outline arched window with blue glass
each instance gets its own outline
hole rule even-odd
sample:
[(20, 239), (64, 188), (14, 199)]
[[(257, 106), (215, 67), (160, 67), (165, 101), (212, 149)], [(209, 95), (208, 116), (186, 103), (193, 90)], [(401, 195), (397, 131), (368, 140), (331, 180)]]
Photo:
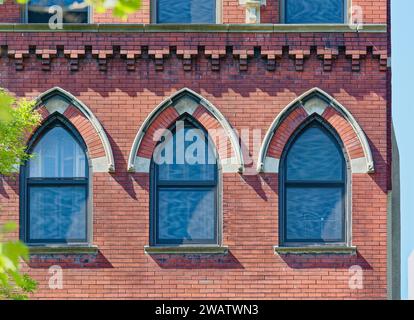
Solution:
[(23, 215), (23, 225), (22, 236), (28, 244), (40, 244), (55, 243), (59, 244), (82, 243), (88, 243), (88, 206), (89, 168), (86, 144), (77, 131), (63, 116), (53, 114), (33, 136), (28, 145), (28, 151), (32, 156), (21, 169), (21, 177), (22, 183), (21, 208)]
[(348, 0), (281, 0), (282, 8), (282, 19), (284, 23), (291, 24), (341, 24), (346, 23), (347, 19), (348, 4)]
[(218, 211), (218, 178), (217, 153), (214, 145), (209, 138), (206, 130), (194, 119), (190, 116), (183, 116), (170, 129), (165, 131), (154, 151), (151, 167), (151, 244), (163, 246), (174, 245), (218, 245), (220, 241)]
[(320, 117), (315, 115), (302, 125), (289, 140), (283, 153), (280, 165), (280, 244), (287, 246), (329, 244), (341, 244), (346, 245), (348, 240), (347, 231), (347, 217), (348, 205), (347, 200), (348, 164), (342, 142), (332, 127)]

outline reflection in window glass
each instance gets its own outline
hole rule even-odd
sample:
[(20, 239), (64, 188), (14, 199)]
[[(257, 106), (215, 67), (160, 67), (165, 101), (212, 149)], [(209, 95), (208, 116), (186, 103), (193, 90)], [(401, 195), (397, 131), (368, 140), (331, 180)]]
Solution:
[[(217, 179), (217, 168), (215, 150), (205, 131), (199, 128), (188, 120), (176, 122), (185, 124), (181, 127), (175, 127), (170, 138), (167, 142), (162, 140), (155, 150), (153, 158), (154, 184), (153, 203), (155, 218), (155, 244), (217, 244), (217, 203), (216, 199)], [(210, 158), (214, 154), (214, 161)], [(169, 157), (167, 153), (172, 153)], [(163, 147), (158, 149), (162, 145)]]
[(310, 243), (345, 242), (345, 205), (346, 177), (345, 161), (341, 146), (331, 132), (318, 121), (314, 120), (298, 134), (290, 144), (283, 160), (283, 192), (284, 228), (283, 243)]
[(25, 237), (28, 243), (48, 243), (87, 242), (87, 206), (88, 184), (88, 171), (85, 147), (66, 126), (60, 120), (56, 119), (46, 127), (30, 151), (32, 155), (26, 166), (26, 186), (21, 190), (25, 191), (27, 228)]
[(30, 162), (30, 177), (52, 177), (56, 178), (71, 177), (85, 177), (86, 156), (80, 145), (78, 143), (67, 130), (62, 127), (55, 127), (48, 132), (43, 137), (36, 145), (33, 151), (34, 156)]
[(178, 189), (160, 188), (158, 193), (159, 201), (158, 207), (159, 209), (159, 240), (163, 241), (168, 240), (176, 241), (187, 240), (209, 240), (214, 241), (215, 233), (215, 214), (214, 201), (215, 195), (214, 190), (209, 188), (205, 190), (192, 188), (186, 189)]
[(88, 23), (88, 19), (89, 9), (82, 0), (30, 0), (27, 5), (27, 17), (28, 23), (49, 23), (50, 18), (56, 14), (56, 11), (49, 12), (49, 9), (54, 6), (58, 6), (62, 8), (63, 17), (63, 23)]
[(341, 188), (312, 188), (288, 187), (286, 191), (286, 213), (287, 232), (286, 236), (287, 240), (296, 241), (310, 240), (323, 242), (326, 241), (342, 241), (342, 235), (343, 189)]
[(29, 205), (30, 215), (30, 239), (45, 240), (76, 239), (82, 240), (86, 239), (86, 191), (84, 186), (77, 186), (65, 187), (57, 186), (49, 187), (33, 186), (29, 188), (30, 207)]
[(216, 0), (177, 0), (173, 1), (169, 0), (157, 0), (157, 23), (201, 23), (212, 24), (216, 23)]
[(285, 22), (294, 24), (315, 23), (345, 23), (345, 18), (344, 14), (345, 6), (345, 0), (285, 0)]

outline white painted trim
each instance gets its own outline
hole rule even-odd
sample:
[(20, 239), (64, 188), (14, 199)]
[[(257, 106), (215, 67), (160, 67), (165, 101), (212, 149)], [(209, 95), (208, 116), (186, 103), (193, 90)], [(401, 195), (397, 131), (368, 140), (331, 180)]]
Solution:
[[(241, 149), (238, 138), (227, 120), (214, 105), (197, 93), (187, 88), (183, 88), (163, 101), (149, 114), (140, 127), (132, 145), (128, 161), (128, 171), (133, 172), (137, 170), (137, 164), (135, 163), (138, 150), (146, 131), (161, 112), (168, 108), (169, 106), (174, 105), (183, 97), (188, 97), (194, 99), (195, 101), (203, 106), (214, 116), (224, 129), (229, 137), (235, 154), (237, 159), (238, 172), (242, 172), (244, 167), (243, 158)], [(141, 172), (142, 169), (138, 168)]]
[(56, 95), (55, 95), (44, 101), (44, 105), (47, 110), (48, 110), (49, 114), (53, 114), (53, 113), (57, 112), (63, 115), (69, 106), (69, 102), (66, 98)]
[[(56, 94), (68, 100), (68, 103), (72, 105), (82, 112), (92, 125), (96, 131), (100, 138), (103, 145), (105, 151), (106, 165), (106, 172), (115, 172), (115, 164), (112, 149), (108, 138), (102, 126), (99, 121), (94, 115), (90, 109), (82, 102), (73, 95), (67, 91), (59, 87), (55, 87), (50, 89), (39, 95), (36, 99), (36, 104), (35, 109), (43, 105), (47, 104), (47, 100), (54, 97)], [(60, 111), (56, 109), (55, 111), (62, 113), (60, 109)]]
[(189, 97), (184, 97), (180, 99), (179, 99), (175, 105), (174, 106), (174, 107), (179, 115), (181, 115), (185, 113), (188, 113), (189, 115), (193, 115), (199, 104), (193, 99)]
[(275, 158), (267, 156), (265, 159), (264, 166), (264, 172), (269, 173), (278, 173), (279, 171), (279, 167), (280, 159)]
[(142, 173), (149, 173), (150, 171), (150, 169), (151, 159), (146, 158), (137, 156), (135, 160), (135, 172)]
[(367, 166), (367, 161), (365, 157), (360, 157), (362, 158), (352, 159), (351, 160), (351, 172), (354, 173), (367, 173), (366, 164)]
[(295, 99), (284, 108), (276, 117), (265, 135), (262, 145), (260, 149), (257, 167), (257, 172), (265, 172), (265, 159), (267, 155), (268, 148), (274, 134), (281, 123), (286, 116), (297, 107), (302, 107), (302, 109), (308, 100), (317, 97), (326, 102), (326, 104), (331, 106), (340, 113), (347, 120), (354, 130), (362, 146), (365, 156), (365, 161), (364, 170), (359, 170), (365, 173), (374, 173), (374, 164), (371, 150), (367, 139), (364, 132), (350, 112), (340, 103), (327, 93), (319, 88), (315, 87)]
[(221, 163), (222, 172), (225, 173), (238, 173), (240, 172), (239, 169), (240, 168), (237, 157), (230, 157), (232, 158), (222, 159), (221, 158), (220, 165)]
[(314, 97), (310, 99), (303, 104), (303, 107), (308, 114), (309, 115), (311, 115), (315, 113), (321, 116), (322, 116), (328, 105), (327, 106), (326, 101), (323, 100), (318, 97)]
[(93, 173), (104, 172), (108, 172), (107, 161), (106, 157), (104, 156), (102, 157), (91, 159), (92, 165), (92, 169)]

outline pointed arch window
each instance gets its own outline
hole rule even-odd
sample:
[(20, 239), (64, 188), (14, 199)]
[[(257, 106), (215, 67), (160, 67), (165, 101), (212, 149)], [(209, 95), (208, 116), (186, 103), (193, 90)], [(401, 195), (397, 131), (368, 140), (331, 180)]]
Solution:
[(282, 156), (280, 176), (281, 196), (281, 228), (280, 232), (282, 245), (326, 244), (346, 244), (347, 240), (346, 216), (347, 208), (347, 166), (341, 142), (333, 130), (321, 119), (315, 117), (297, 131), (289, 141)]
[(87, 219), (88, 205), (88, 182), (89, 171), (86, 145), (74, 127), (61, 116), (51, 116), (50, 120), (33, 136), (27, 150), (33, 156), (22, 168), (22, 178), (23, 186), (21, 199), (25, 222), (23, 236), (25, 241), (30, 244), (47, 243), (84, 243), (88, 241)]
[(161, 139), (154, 152), (151, 168), (152, 176), (152, 195), (151, 199), (152, 225), (152, 245), (166, 246), (171, 245), (218, 244), (219, 240), (218, 205), (217, 197), (218, 173), (215, 148), (209, 140), (207, 132), (191, 117), (185, 117), (178, 121)]

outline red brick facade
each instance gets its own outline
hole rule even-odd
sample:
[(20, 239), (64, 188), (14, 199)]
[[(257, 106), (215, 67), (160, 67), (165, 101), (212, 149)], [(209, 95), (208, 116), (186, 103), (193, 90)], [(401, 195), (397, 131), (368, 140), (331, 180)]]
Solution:
[[(94, 172), (92, 176), (93, 202), (93, 244), (98, 247), (98, 254), (51, 254), (33, 255), (25, 268), (41, 285), (33, 298), (266, 298), (386, 299), (391, 285), (387, 280), (387, 211), (391, 161), (388, 59), (388, 36), (385, 26), (383, 31), (368, 31), (292, 32), (247, 30), (243, 32), (127, 32), (122, 30), (111, 32), (64, 31), (52, 32), (0, 32), (0, 85), (19, 97), (35, 98), (52, 87), (60, 87), (87, 106), (104, 130), (114, 159), (114, 172)], [(222, 242), (230, 251), (226, 254), (146, 254), (143, 247), (149, 244), (149, 219), (150, 175), (146, 172), (131, 172), (128, 162), (135, 137), (147, 117), (157, 106), (183, 88), (189, 88), (217, 108), (230, 126), (239, 131), (243, 129), (260, 129), (262, 142), (274, 119), (295, 99), (313, 88), (318, 88), (346, 108), (366, 136), (375, 172), (352, 172), (352, 245), (357, 247), (357, 255), (325, 254), (275, 254), (273, 246), (278, 245), (278, 173), (264, 172), (255, 175), (227, 172), (222, 173)], [(366, 150), (355, 127), (331, 103), (321, 115), (339, 134), (351, 160), (366, 157)], [(95, 126), (76, 105), (70, 105), (63, 114), (77, 129), (86, 142), (91, 159), (110, 157)], [(273, 134), (266, 155), (279, 159), (287, 140), (308, 115), (302, 107), (291, 110)], [(19, 180), (17, 176), (0, 180), (1, 221), (19, 220)], [(167, 128), (179, 115), (171, 105), (163, 110), (150, 125), (137, 150), (137, 156), (150, 158), (155, 147), (150, 134), (158, 128)], [(387, 1), (357, 0), (352, 3), (362, 6), (366, 24), (387, 24)], [(223, 0), (223, 23), (244, 23), (244, 10), (236, 0)], [(208, 130), (224, 126), (200, 103), (192, 115)], [(0, 7), (0, 23), (19, 23), (18, 7), (8, 1)], [(279, 1), (267, 1), (267, 6), (261, 11), (262, 23), (279, 23)], [(63, 289), (50, 290), (48, 267), (59, 264), (63, 269)], [(359, 265), (363, 271), (363, 289), (349, 288), (350, 266)], [(149, 23), (149, 1), (145, 0), (142, 11), (130, 17), (129, 23)], [(109, 14), (96, 14), (92, 20), (97, 23), (115, 23)], [(253, 155), (244, 154), (244, 166), (255, 166), (258, 159)], [(48, 111), (40, 104), (43, 116), (47, 119)], [(230, 151), (228, 146), (219, 151), (220, 155)]]

